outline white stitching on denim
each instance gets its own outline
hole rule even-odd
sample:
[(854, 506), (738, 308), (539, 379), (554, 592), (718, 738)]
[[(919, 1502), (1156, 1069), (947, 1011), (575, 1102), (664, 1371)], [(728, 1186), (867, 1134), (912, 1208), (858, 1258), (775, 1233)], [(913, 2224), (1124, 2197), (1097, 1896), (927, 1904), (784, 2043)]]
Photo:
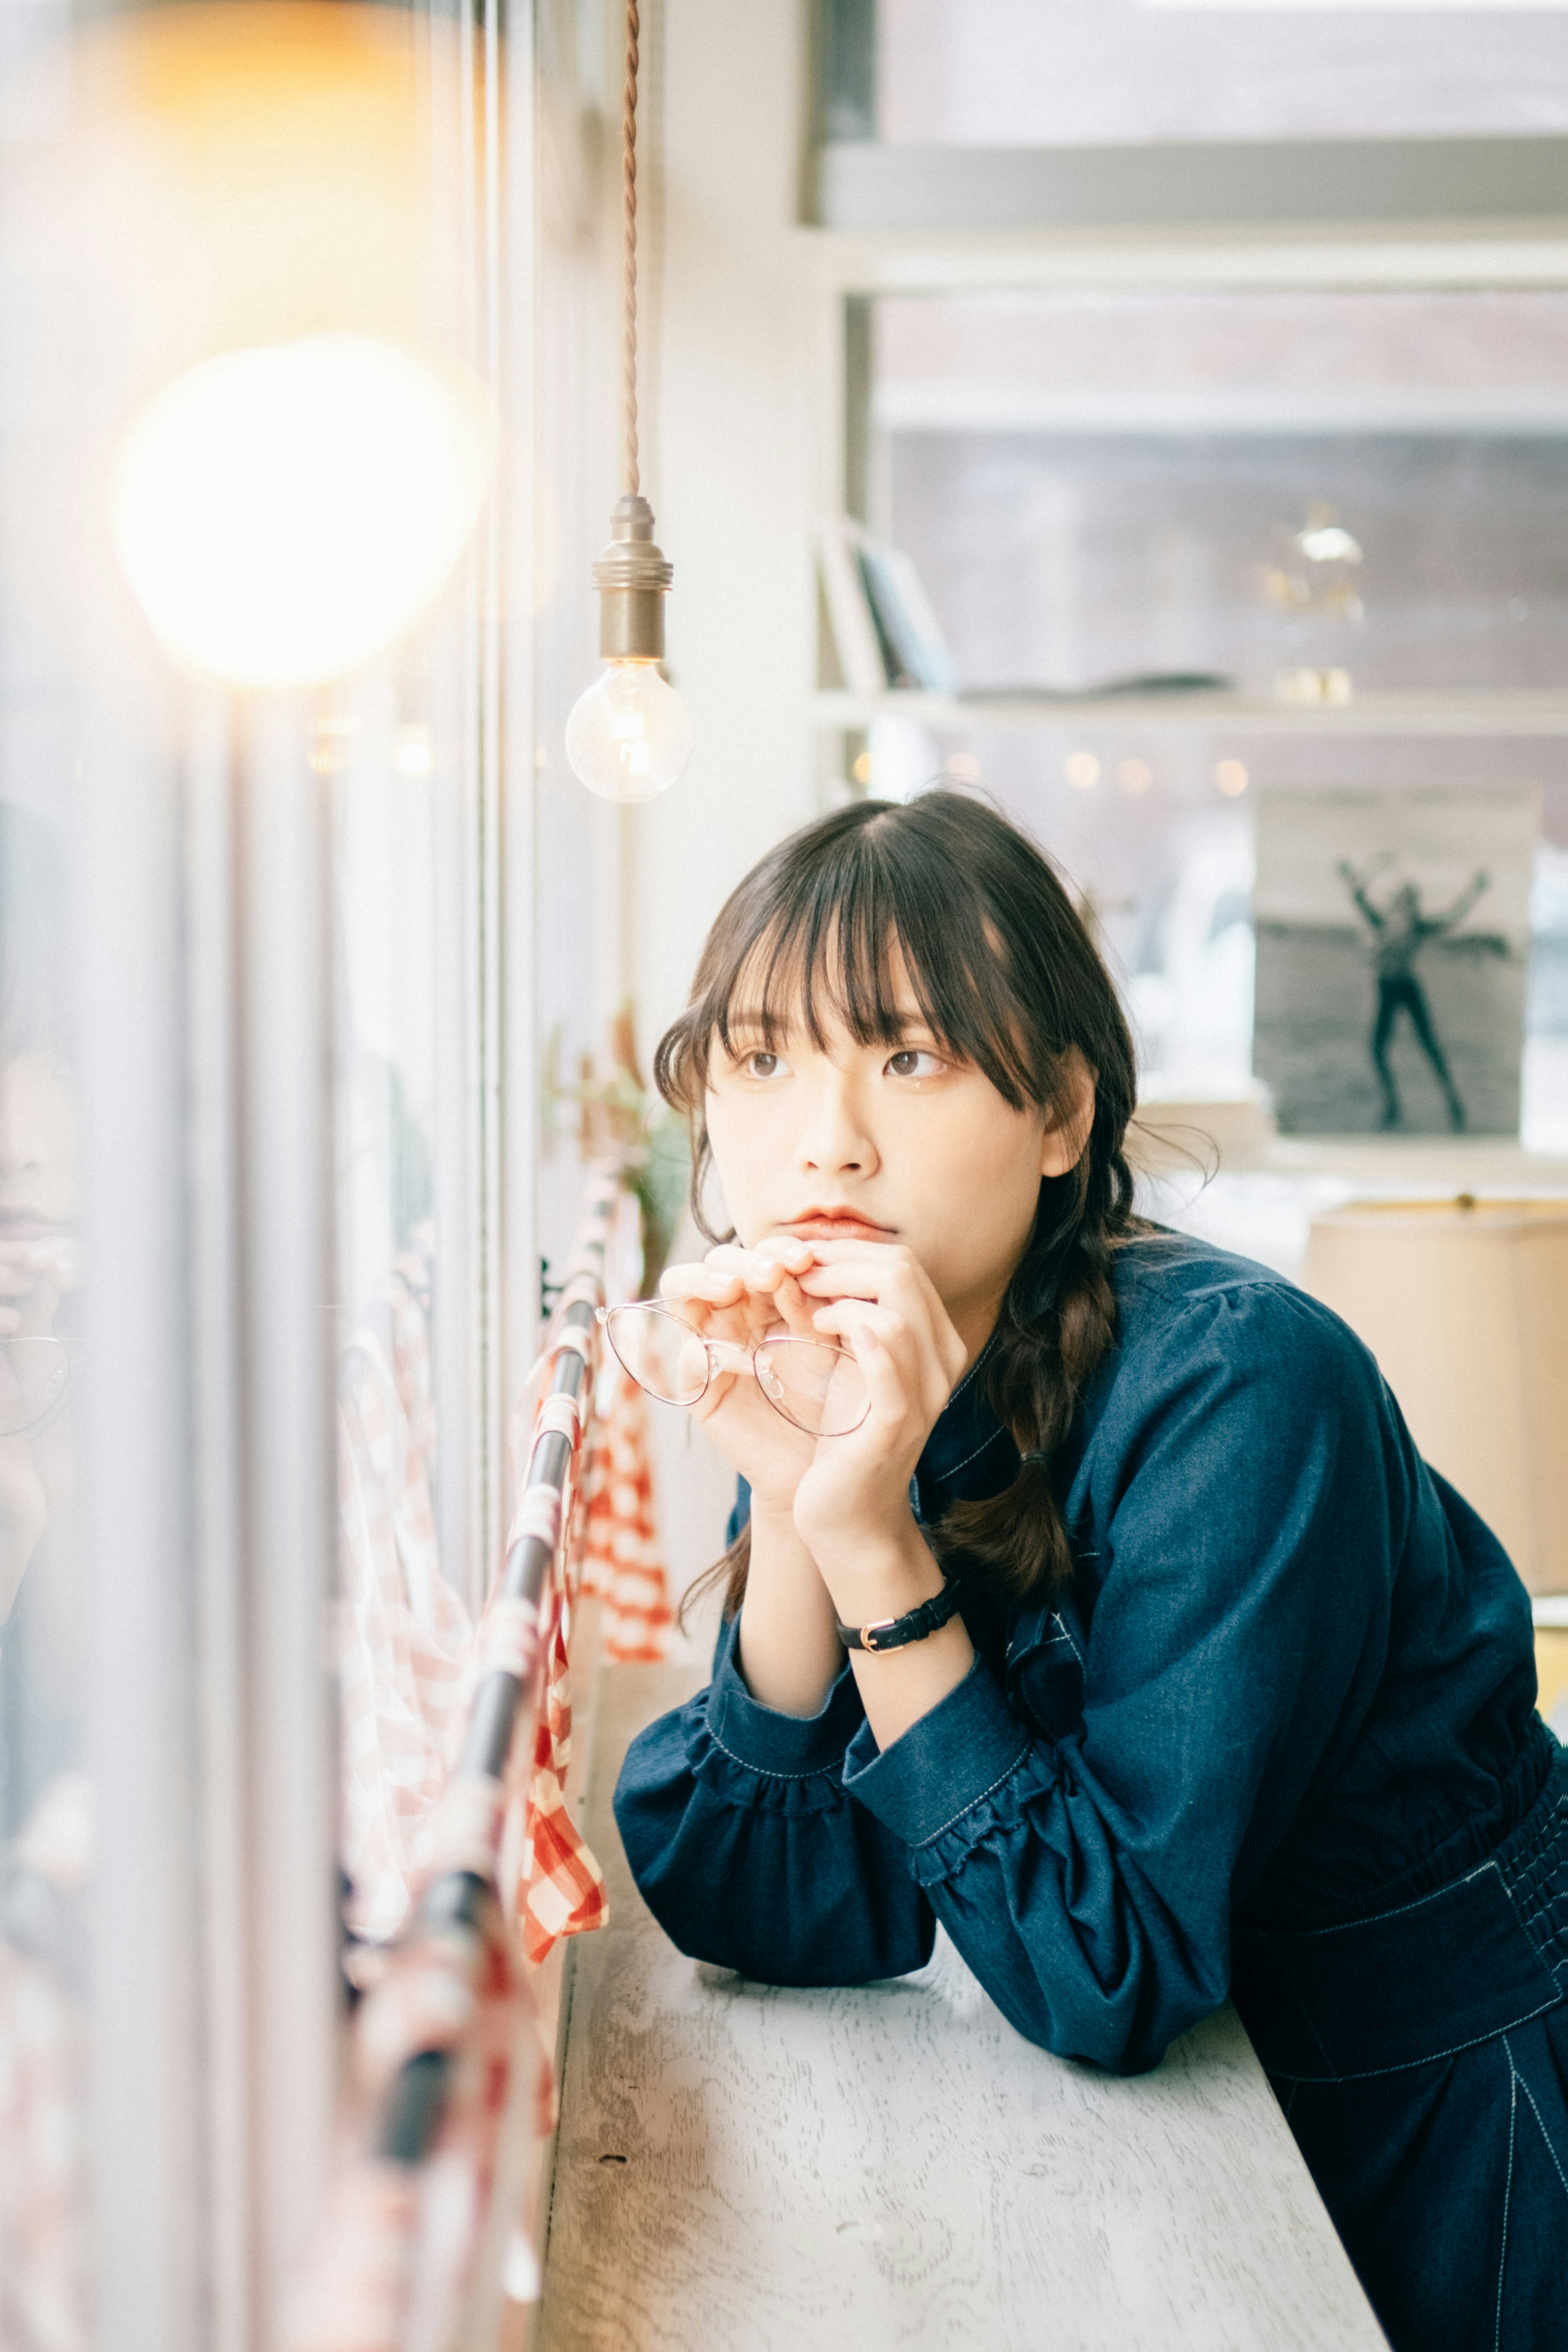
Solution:
[(1541, 2130), (1547, 2150), (1566, 2195), (1568, 2195), (1568, 2178), (1552, 2145), (1527, 2081), (1519, 2072), (1511, 2057), (1511, 2052), (1505, 2034), (1504, 2044), (1517, 2084), (1523, 2091)]
[(944, 1486), (1006, 1433), (999, 1426), (969, 1455), (955, 1465), (936, 1474), (934, 1483)]
[[(1508, 2171), (1506, 2179), (1502, 2222), (1502, 2238), (1500, 2252), (1494, 2352), (1500, 2352), (1502, 2300), (1505, 2271), (1509, 2217), (1514, 2155), (1517, 2106), (1517, 2076), (1512, 2066), (1511, 2054), (1508, 2053), (1510, 2080), (1510, 2122)], [(1504, 2036), (1504, 2048), (1507, 2054), (1508, 2046)]]
[(708, 1721), (706, 1727), (709, 1736), (723, 1754), (742, 1769), (758, 1776), (777, 1779), (781, 1780), (799, 1780), (817, 1777), (834, 1778), (842, 1771), (842, 1757), (837, 1766), (830, 1765), (794, 1773), (781, 1772), (757, 1766), (731, 1750)]
[(996, 1343), (997, 1331), (994, 1328), (975, 1360), (950, 1393), (948, 1400), (949, 1406), (959, 1398), (974, 1379), (986, 1361)]
[(1002, 1787), (1028, 1755), (1031, 1743), (1026, 1742), (1004, 1773), (985, 1790), (982, 1791), (926, 1837), (917, 1842), (915, 1851), (931, 1843), (968, 1812)]
[(1084, 1660), (1074, 1637), (1059, 1612), (1052, 1612), (1052, 1622), (1061, 1628), (1061, 1637), (1066, 1639), (1071, 1647), (1081, 1669), (1087, 1672)]
[(1314, 2083), (1343, 2083), (1379, 2078), (1436, 2063), (1497, 2039), (1501, 2032), (1510, 2031), (1558, 2007), (1562, 1997), (1554, 1995), (1553, 1999), (1510, 2021), (1508, 2029), (1496, 2029), (1460, 2043), (1394, 2066), (1322, 2076), (1297, 2076), (1280, 2066), (1269, 2065), (1267, 2071), (1279, 2074), (1283, 2080)]
[[(1529, 1916), (1528, 1919), (1521, 1916), (1507, 1879), (1500, 1870), (1499, 1874), (1504, 1894), (1526, 1939), (1554, 1990), (1560, 1990), (1558, 1984), (1558, 1969), (1549, 1964), (1543, 1953), (1538, 1948), (1536, 1940), (1529, 1932), (1530, 1927), (1537, 1922), (1542, 1915), (1539, 1911)], [(1552, 1935), (1556, 1932), (1554, 1925), (1550, 1928)]]

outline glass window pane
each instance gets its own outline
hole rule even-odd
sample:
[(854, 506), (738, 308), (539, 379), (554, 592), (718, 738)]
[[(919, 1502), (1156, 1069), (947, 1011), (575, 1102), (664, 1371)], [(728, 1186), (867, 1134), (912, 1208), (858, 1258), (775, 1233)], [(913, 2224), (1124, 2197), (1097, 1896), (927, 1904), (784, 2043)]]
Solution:
[(66, 832), (58, 817), (33, 804), (0, 798), (0, 2340), (20, 2351), (87, 2343), (87, 2009), (92, 1827), (86, 1700), (89, 1675), (80, 1558), (76, 1540), (78, 1475), (77, 1103), (69, 1041)]

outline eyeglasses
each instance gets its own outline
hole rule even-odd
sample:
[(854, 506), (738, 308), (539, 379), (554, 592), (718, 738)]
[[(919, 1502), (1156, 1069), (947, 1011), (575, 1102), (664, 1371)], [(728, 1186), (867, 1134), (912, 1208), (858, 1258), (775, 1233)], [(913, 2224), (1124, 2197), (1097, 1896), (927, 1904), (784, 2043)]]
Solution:
[(63, 1398), (71, 1373), (71, 1346), (61, 1339), (45, 1336), (0, 1339), (0, 1437), (19, 1434), (39, 1426), (51, 1417)]
[(847, 1435), (862, 1425), (870, 1410), (869, 1391), (856, 1358), (842, 1349), (788, 1337), (768, 1338), (752, 1346), (705, 1337), (668, 1309), (648, 1303), (595, 1310), (616, 1357), (634, 1381), (659, 1402), (689, 1408), (701, 1400), (717, 1371), (751, 1372), (767, 1401), (783, 1418), (812, 1436)]

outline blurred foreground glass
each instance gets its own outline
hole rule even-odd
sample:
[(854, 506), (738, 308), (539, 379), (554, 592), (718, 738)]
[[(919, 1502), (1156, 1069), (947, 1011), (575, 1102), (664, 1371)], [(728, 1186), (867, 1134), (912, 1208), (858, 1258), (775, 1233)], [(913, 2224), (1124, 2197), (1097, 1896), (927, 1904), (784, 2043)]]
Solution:
[(689, 1408), (700, 1402), (717, 1372), (751, 1372), (766, 1400), (782, 1417), (814, 1437), (848, 1434), (862, 1424), (869, 1411), (869, 1393), (857, 1360), (846, 1350), (790, 1338), (767, 1339), (752, 1347), (706, 1338), (665, 1307), (640, 1304), (596, 1311), (616, 1358), (639, 1386), (661, 1402)]
[[(95, 1790), (89, 1775), (92, 1632), (81, 1547), (76, 1391), (69, 1374), (80, 1331), (78, 1274), (78, 1084), (69, 1051), (73, 1033), (69, 834), (48, 803), (51, 778), (29, 779), (44, 807), (19, 805), (10, 774), (0, 784), (0, 2341), (9, 2352), (84, 2352), (90, 2339), (90, 2029)], [(17, 651), (9, 641), (0, 660), (0, 716), (16, 724)]]
[(458, 567), (482, 507), (497, 438), (468, 288), (471, 258), (458, 123), (483, 104), (474, 45), (438, 12), (306, 0), (192, 1), (105, 13), (73, 34), (60, 133), (8, 170), (8, 215), (28, 224), (27, 266), (74, 301), (99, 362), (68, 384), (75, 437), (61, 474), (32, 495), (19, 559), (29, 577), (30, 608), (68, 650), (89, 635), (100, 667), (118, 658), (133, 677), (146, 645), (121, 583), (127, 580), (163, 650), (186, 670), (237, 690), (305, 689), (355, 672), (410, 632)]
[(52, 1337), (26, 1337), (0, 1341), (0, 1436), (9, 1436), (41, 1428), (63, 1400), (72, 1367), (69, 1349), (64, 1340)]

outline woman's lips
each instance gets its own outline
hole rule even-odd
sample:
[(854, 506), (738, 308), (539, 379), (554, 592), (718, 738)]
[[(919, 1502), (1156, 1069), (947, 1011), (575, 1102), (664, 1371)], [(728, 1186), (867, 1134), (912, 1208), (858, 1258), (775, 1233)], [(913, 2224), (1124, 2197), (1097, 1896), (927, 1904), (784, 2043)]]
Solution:
[(804, 1239), (856, 1239), (868, 1241), (886, 1241), (891, 1238), (893, 1229), (882, 1227), (867, 1220), (851, 1215), (815, 1214), (791, 1223), (784, 1229)]

